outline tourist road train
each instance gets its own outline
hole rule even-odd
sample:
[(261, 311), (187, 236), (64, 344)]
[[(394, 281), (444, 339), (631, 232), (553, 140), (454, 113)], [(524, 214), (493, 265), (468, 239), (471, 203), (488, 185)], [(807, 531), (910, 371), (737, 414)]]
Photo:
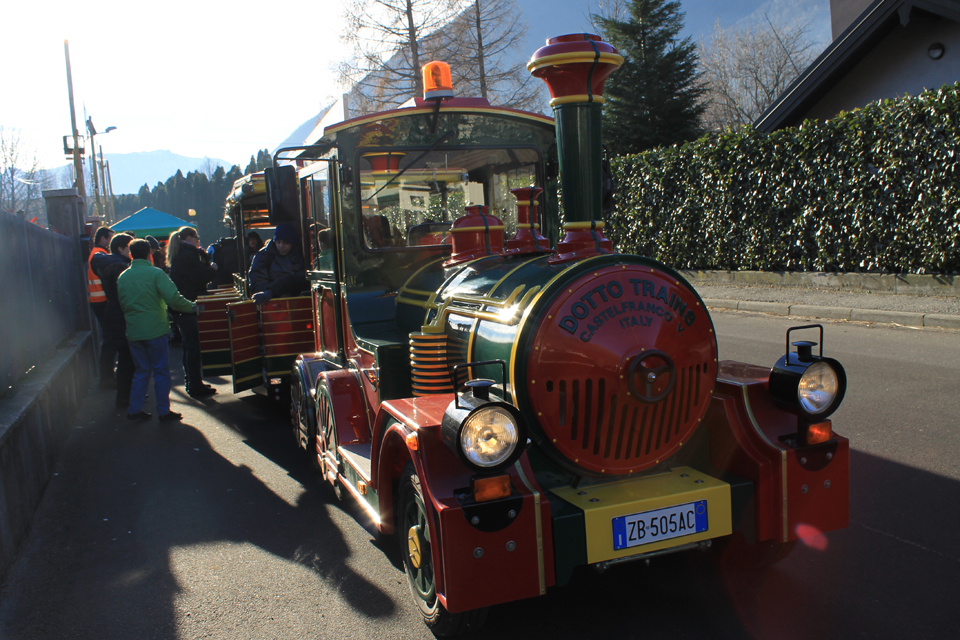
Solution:
[(424, 67), (425, 94), (400, 108), (321, 126), (305, 146), (278, 150), (271, 169), (239, 179), (225, 206), (243, 253), (245, 232), (295, 223), (309, 267), (304, 295), (254, 303), (244, 281), (200, 300), (204, 374), (232, 377), (235, 392), (251, 389), (289, 395), (295, 440), (340, 497), (356, 500), (383, 535), (397, 538), (413, 600), (427, 625), (439, 636), (453, 636), (481, 626), (490, 606), (546, 593), (570, 580), (573, 571), (723, 545), (744, 565), (761, 565), (783, 559), (799, 540), (844, 527), (848, 524), (848, 441), (834, 432), (829, 418), (842, 401), (847, 381), (841, 364), (824, 356), (822, 326), (793, 327), (787, 332), (783, 356), (772, 366), (719, 360), (714, 325), (701, 297), (676, 270), (646, 257), (619, 253), (605, 234), (602, 205), (608, 194), (600, 135), (604, 80), (623, 61), (614, 48), (592, 35), (553, 37), (527, 65), (549, 88), (555, 118), (491, 105), (485, 99), (454, 97), (449, 68), (438, 62)]

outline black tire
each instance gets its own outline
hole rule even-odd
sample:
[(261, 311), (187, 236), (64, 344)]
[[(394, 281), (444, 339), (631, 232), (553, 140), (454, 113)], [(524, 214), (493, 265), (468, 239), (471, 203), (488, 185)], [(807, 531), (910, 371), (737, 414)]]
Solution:
[(400, 481), (397, 502), (397, 536), (408, 585), (423, 621), (435, 636), (445, 638), (454, 637), (478, 630), (487, 619), (488, 607), (454, 614), (447, 611), (436, 596), (431, 547), (430, 533), (427, 524), (423, 496), (419, 480), (410, 462), (404, 468)]

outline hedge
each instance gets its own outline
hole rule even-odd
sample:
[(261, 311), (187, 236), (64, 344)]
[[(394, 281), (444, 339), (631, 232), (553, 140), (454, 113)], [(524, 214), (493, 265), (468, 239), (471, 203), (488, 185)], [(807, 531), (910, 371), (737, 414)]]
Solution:
[(753, 270), (860, 271), (907, 273), (958, 273), (960, 264), (960, 83), (916, 96), (878, 102), (822, 122), (806, 121), (799, 127), (764, 134), (747, 127), (676, 146), (613, 159), (613, 168), (617, 181), (616, 209), (610, 218), (609, 235), (622, 251), (650, 256), (676, 268)]

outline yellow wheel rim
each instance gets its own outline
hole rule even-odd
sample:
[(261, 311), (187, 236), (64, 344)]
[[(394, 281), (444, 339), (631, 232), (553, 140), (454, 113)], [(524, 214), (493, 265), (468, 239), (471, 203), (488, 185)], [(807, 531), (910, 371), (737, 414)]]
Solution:
[(422, 557), (421, 554), (421, 545), (418, 526), (411, 526), (408, 532), (408, 555), (411, 566), (415, 569), (419, 569), (420, 567)]

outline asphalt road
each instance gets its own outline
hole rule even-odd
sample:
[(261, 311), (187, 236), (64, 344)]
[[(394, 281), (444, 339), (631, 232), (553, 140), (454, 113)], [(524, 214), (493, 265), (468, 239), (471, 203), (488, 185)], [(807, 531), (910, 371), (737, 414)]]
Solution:
[[(174, 394), (186, 416), (183, 425), (130, 424), (112, 406), (112, 392), (91, 390), (37, 515), (34, 527), (0, 593), (0, 640), (260, 638), (432, 638), (415, 613), (391, 540), (378, 541), (350, 502), (338, 503), (293, 447), (287, 420), (271, 403), (254, 395), (231, 396), (228, 384), (219, 384), (220, 394), (202, 403)], [(566, 588), (553, 589), (544, 597), (495, 607), (478, 638), (634, 638), (693, 639), (960, 638), (960, 622), (954, 612), (960, 556), (956, 543), (960, 526), (960, 332), (827, 323), (825, 352), (845, 364), (850, 384), (846, 402), (835, 415), (834, 428), (851, 439), (851, 527), (803, 545), (776, 568), (760, 573), (727, 572), (699, 552), (618, 566), (601, 575), (585, 567)], [(784, 329), (803, 320), (724, 312), (714, 314), (722, 357), (771, 365), (782, 352)]]

